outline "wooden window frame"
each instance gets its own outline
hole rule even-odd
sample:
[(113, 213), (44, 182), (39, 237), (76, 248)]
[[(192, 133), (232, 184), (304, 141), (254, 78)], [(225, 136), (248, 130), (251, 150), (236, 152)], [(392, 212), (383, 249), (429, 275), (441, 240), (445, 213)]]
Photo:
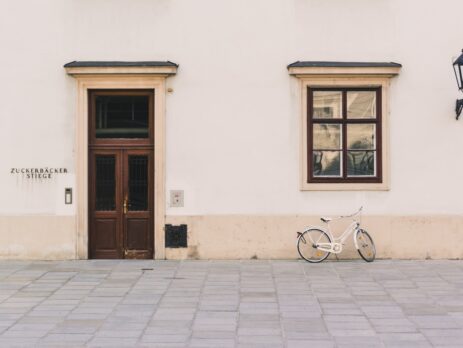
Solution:
[[(88, 138), (90, 146), (94, 147), (103, 146), (101, 147), (112, 146), (124, 146), (128, 147), (133, 146), (144, 146), (152, 148), (154, 143), (154, 90), (134, 89), (93, 89), (88, 91), (89, 126), (88, 128), (89, 134)], [(146, 138), (96, 138), (96, 120), (95, 100), (97, 96), (147, 96), (149, 99), (149, 120), (148, 118), (149, 126), (149, 136)]]
[[(298, 84), (294, 86), (299, 93), (299, 103), (297, 108), (299, 116), (299, 187), (300, 191), (386, 191), (390, 190), (390, 169), (389, 146), (389, 123), (390, 113), (389, 98), (392, 78), (397, 75), (395, 72), (388, 75), (382, 74), (366, 74), (342, 74), (342, 71), (328, 69), (316, 74), (312, 73), (309, 69), (306, 74), (298, 70), (296, 75), (290, 72), (296, 79), (292, 81)], [(381, 160), (382, 182), (308, 182), (309, 173), (308, 170), (308, 140), (307, 111), (308, 105), (307, 100), (308, 87), (313, 89), (322, 88), (342, 89), (361, 88), (359, 89), (381, 88)]]
[[(294, 91), (298, 91), (300, 103), (297, 107), (300, 115), (299, 159), (300, 167), (299, 183), (301, 191), (386, 191), (390, 189), (389, 131), (389, 97), (391, 86), (391, 80), (398, 75), (401, 69), (401, 65), (396, 63), (347, 63), (325, 62), (298, 62), (297, 66), (293, 64), (287, 67), (289, 74), (294, 77)], [(367, 89), (372, 88), (381, 88), (381, 104), (379, 109), (381, 113), (381, 159), (377, 162), (381, 167), (381, 182), (309, 182), (308, 159), (308, 144), (307, 110), (308, 106), (307, 97), (308, 88), (330, 88), (334, 89), (353, 88)]]
[[(320, 87), (319, 88), (307, 86), (307, 179), (307, 183), (325, 184), (334, 183), (340, 184), (344, 183), (353, 184), (383, 183), (382, 165), (382, 87)], [(376, 175), (371, 177), (365, 176), (348, 176), (347, 169), (347, 124), (375, 124), (375, 129)], [(320, 123), (341, 125), (341, 137), (342, 141), (340, 153), (342, 154), (341, 159), (341, 177), (322, 177), (313, 175), (313, 126)], [(318, 91), (334, 91), (341, 92), (342, 111), (341, 118), (335, 118), (331, 119), (323, 118), (313, 119), (313, 93)], [(348, 113), (347, 100), (347, 93), (354, 91), (376, 92), (376, 118), (355, 119), (346, 117)]]

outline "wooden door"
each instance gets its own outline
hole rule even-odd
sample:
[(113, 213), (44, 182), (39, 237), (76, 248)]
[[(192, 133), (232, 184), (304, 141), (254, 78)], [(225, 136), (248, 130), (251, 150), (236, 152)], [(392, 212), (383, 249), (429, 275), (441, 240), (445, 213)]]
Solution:
[(89, 254), (89, 258), (99, 258), (108, 259), (123, 258), (124, 254), (122, 246), (122, 196), (122, 163), (121, 152), (118, 150), (92, 150), (89, 155)]
[(153, 182), (152, 178), (153, 166), (152, 150), (128, 149), (105, 149), (103, 150), (91, 150), (90, 155), (91, 159), (90, 174), (90, 202), (89, 206), (90, 220), (90, 257), (111, 259), (118, 258), (137, 258), (148, 259), (153, 257)]
[(123, 150), (123, 194), (124, 198), (123, 205), (123, 246), (125, 258), (141, 258), (148, 259), (153, 257), (153, 194), (154, 190), (152, 186), (153, 161), (152, 150)]
[(154, 242), (154, 158), (152, 142), (153, 104), (153, 93), (148, 91), (91, 91), (89, 97), (90, 104), (89, 125), (89, 258), (117, 259), (130, 258), (148, 259), (153, 258)]

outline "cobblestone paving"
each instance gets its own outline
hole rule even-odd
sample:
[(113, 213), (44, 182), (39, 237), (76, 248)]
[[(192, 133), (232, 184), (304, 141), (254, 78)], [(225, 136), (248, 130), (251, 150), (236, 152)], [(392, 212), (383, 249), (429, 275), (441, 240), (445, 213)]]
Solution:
[(0, 262), (0, 347), (82, 347), (135, 347), (340, 347), (463, 347), (463, 261), (377, 261), (370, 265), (361, 261), (341, 262), (329, 262), (313, 265), (300, 261), (124, 261)]

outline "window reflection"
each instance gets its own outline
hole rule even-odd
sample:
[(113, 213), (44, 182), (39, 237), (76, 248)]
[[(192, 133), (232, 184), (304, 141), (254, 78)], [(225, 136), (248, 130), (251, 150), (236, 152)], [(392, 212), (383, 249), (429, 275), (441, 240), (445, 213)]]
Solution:
[(376, 118), (376, 91), (349, 91), (347, 94), (347, 117), (355, 119), (360, 118)]
[(318, 119), (342, 118), (342, 92), (338, 91), (313, 91), (313, 118)]

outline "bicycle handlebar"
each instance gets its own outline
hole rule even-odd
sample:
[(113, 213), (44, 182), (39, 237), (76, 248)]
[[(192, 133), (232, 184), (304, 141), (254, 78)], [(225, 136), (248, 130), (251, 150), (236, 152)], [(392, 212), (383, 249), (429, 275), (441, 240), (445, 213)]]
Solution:
[(353, 217), (360, 214), (362, 212), (363, 208), (363, 206), (361, 206), (358, 211), (350, 215), (344, 216), (347, 217)]
[(360, 214), (363, 210), (363, 206), (362, 206), (354, 213), (349, 215), (341, 216), (335, 219), (340, 219), (354, 217)]

